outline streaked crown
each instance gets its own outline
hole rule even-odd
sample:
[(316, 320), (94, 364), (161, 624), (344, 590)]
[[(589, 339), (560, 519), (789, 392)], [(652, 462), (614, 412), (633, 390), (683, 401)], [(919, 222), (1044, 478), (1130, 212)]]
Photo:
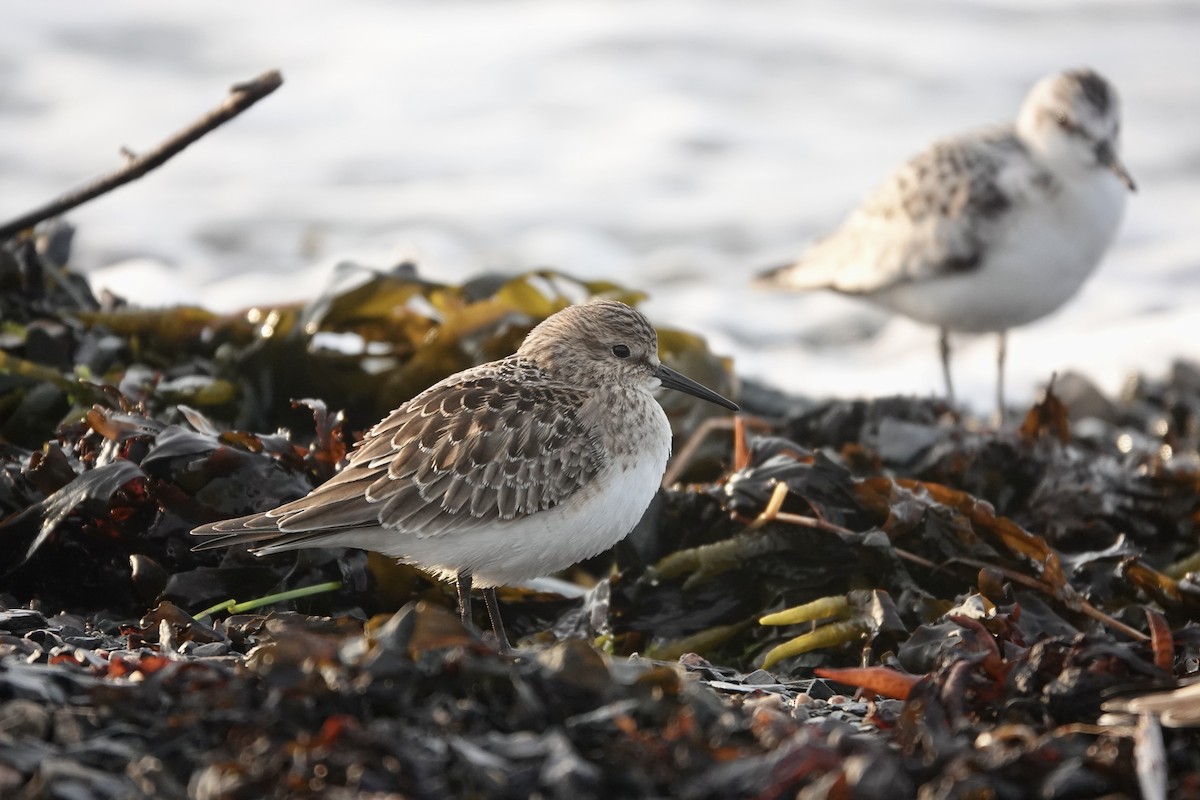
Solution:
[(584, 386), (601, 382), (641, 385), (648, 384), (658, 385), (655, 371), (659, 365), (657, 335), (653, 327), (643, 314), (620, 302), (609, 300), (594, 300), (587, 303), (568, 307), (547, 318), (530, 332), (517, 352), (519, 356), (531, 359), (556, 376)]
[(1116, 91), (1110, 82), (1093, 70), (1081, 68), (1048, 76), (1037, 83), (1026, 98), (1017, 119), (1017, 131), (1022, 140), (1052, 166), (1073, 170), (1111, 169), (1132, 190), (1132, 181), (1118, 159), (1120, 144), (1120, 102)]

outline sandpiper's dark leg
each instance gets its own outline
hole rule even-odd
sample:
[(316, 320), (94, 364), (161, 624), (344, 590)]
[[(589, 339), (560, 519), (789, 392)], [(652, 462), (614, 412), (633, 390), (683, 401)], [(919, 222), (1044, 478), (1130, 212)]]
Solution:
[(940, 331), (939, 347), (944, 379), (946, 391), (946, 398), (948, 403), (953, 407), (955, 403), (955, 399), (950, 368), (950, 353), (949, 330), (943, 327)]
[(1004, 425), (1005, 417), (1004, 375), (1007, 345), (1007, 331), (1001, 331), (998, 335), (998, 351), (997, 406), (1000, 425)]
[(507, 638), (500, 613), (496, 592), (494, 588), (489, 587), (482, 590), (494, 633), (499, 644), (501, 652), (509, 652), (512, 648)]
[(463, 624), (468, 626), (473, 625), (471, 610), (471, 598), (472, 576), (470, 572), (465, 570), (458, 573), (456, 579), (456, 587), (458, 596), (460, 616)]

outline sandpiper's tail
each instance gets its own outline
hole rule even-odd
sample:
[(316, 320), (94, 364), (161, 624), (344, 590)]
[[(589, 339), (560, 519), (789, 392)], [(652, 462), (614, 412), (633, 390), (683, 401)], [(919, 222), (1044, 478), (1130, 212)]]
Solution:
[(207, 538), (193, 547), (192, 551), (200, 551), (239, 546), (249, 546), (249, 550), (256, 555), (262, 555), (309, 547), (342, 546), (356, 546), (345, 541), (345, 535), (361, 530), (361, 526), (350, 525), (313, 530), (285, 531), (279, 529), (279, 518), (262, 513), (217, 522), (194, 528), (191, 535)]
[(751, 285), (759, 289), (771, 289), (784, 287), (784, 278), (789, 270), (795, 268), (795, 262), (788, 262), (760, 272), (753, 279)]
[(763, 271), (754, 278), (752, 285), (760, 289), (782, 289), (800, 291), (823, 289), (831, 287), (836, 276), (828, 270), (822, 269), (807, 258), (803, 258)]
[(192, 530), (191, 534), (198, 537), (205, 537), (205, 540), (194, 546), (192, 551), (199, 551), (241, 545), (255, 545), (268, 543), (282, 535), (278, 527), (278, 520), (267, 516), (264, 512), (231, 519), (223, 520), (200, 526)]

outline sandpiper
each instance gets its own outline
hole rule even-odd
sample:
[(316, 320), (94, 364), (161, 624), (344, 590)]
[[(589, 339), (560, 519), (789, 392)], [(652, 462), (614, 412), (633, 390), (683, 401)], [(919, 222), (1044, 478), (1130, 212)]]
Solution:
[(612, 547), (632, 530), (656, 493), (670, 453), (672, 429), (652, 392), (663, 385), (737, 411), (736, 404), (659, 362), (656, 331), (641, 313), (617, 301), (596, 300), (559, 311), (535, 327), (514, 355), (454, 374), (405, 402), (364, 436), (339, 474), (304, 497), (268, 511), (198, 527), (193, 534), (215, 537), (195, 549), (249, 544), (258, 556), (305, 547), (346, 546), (379, 552), (456, 583), (462, 619), (469, 623), (471, 586), (482, 588), (493, 629), (502, 648), (508, 647), (494, 588), (558, 571)]
[(997, 403), (1002, 416), (1004, 407), (1003, 379), (1007, 329), (1034, 321), (1058, 309), (1080, 289), (1113, 239), (1124, 209), (1126, 193), (1136, 186), (1118, 157), (1120, 119), (1119, 100), (1113, 85), (1091, 69), (1076, 69), (1039, 80), (1025, 99), (1014, 125), (999, 126), (940, 140), (900, 168), (830, 235), (819, 241), (798, 261), (761, 275), (761, 285), (800, 290), (824, 288), (865, 298), (885, 308), (940, 328), (940, 352), (948, 400), (955, 402), (949, 363), (949, 331), (999, 333)]

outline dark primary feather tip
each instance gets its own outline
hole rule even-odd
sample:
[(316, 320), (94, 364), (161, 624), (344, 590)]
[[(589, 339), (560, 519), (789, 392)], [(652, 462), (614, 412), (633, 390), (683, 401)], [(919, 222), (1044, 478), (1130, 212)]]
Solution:
[(788, 288), (792, 278), (790, 274), (793, 269), (797, 269), (796, 261), (788, 261), (788, 264), (780, 264), (757, 273), (757, 275), (750, 279), (750, 285), (756, 289), (777, 289)]
[(192, 531), (193, 535), (211, 537), (206, 540), (192, 547), (193, 552), (224, 548), (241, 545), (248, 545), (266, 542), (279, 536), (278, 532), (230, 533), (224, 533), (199, 529)]
[(773, 288), (777, 286), (785, 273), (794, 266), (794, 262), (788, 262), (760, 271), (753, 279), (751, 285), (757, 288)]

